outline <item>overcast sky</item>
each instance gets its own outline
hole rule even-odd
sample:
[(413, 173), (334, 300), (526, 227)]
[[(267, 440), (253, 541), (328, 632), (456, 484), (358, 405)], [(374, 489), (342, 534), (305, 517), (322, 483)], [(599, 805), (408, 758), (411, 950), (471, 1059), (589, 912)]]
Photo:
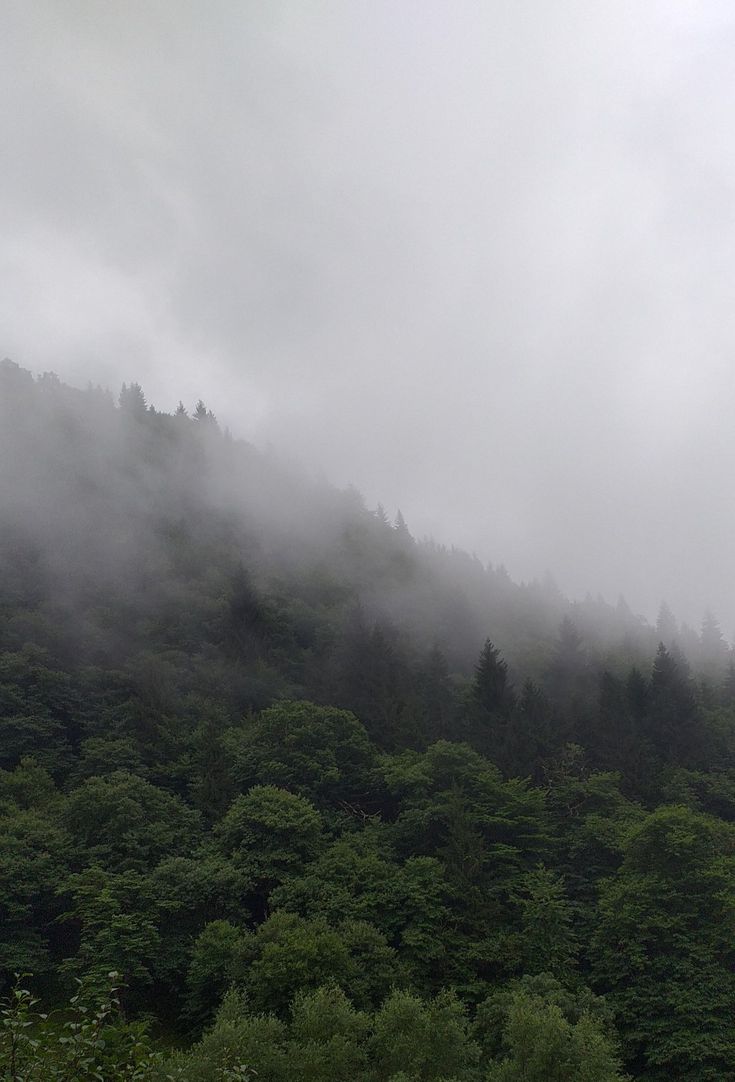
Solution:
[(203, 399), (237, 435), (276, 446), (340, 484), (355, 483), (371, 506), (400, 507), (414, 532), (460, 543), (525, 580), (551, 570), (566, 593), (624, 594), (633, 608), (653, 617), (662, 598), (695, 626), (710, 606), (730, 637), (735, 629), (735, 21), (733, 3), (702, 0), (277, 0), (94, 0), (2, 0), (0, 15), (0, 352), (37, 372), (51, 368), (73, 383), (138, 381), (160, 409)]

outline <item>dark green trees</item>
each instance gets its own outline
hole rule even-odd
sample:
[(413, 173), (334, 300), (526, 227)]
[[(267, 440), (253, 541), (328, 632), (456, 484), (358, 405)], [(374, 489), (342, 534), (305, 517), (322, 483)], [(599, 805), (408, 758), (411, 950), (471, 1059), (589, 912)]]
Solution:
[(648, 734), (656, 756), (662, 764), (676, 762), (683, 765), (695, 763), (701, 751), (702, 731), (698, 723), (697, 705), (687, 673), (683, 671), (682, 665), (660, 642), (653, 667), (648, 702)]
[[(613, 611), (599, 599), (570, 604), (550, 586), (520, 585), (464, 553), (417, 541), (366, 510), (358, 494), (311, 484), (253, 448), (223, 435), (204, 405), (169, 416), (148, 407), (139, 386), (126, 387), (120, 403), (0, 364), (0, 957), (6, 987), (14, 970), (29, 971), (45, 1005), (65, 1010), (49, 1024), (35, 1018), (25, 1050), (38, 1082), (69, 1063), (60, 1044), (76, 979), (121, 972), (120, 1003), (128, 1019), (153, 1018), (160, 1043), (181, 1049), (165, 1066), (130, 1051), (143, 1029), (116, 1016), (87, 1061), (92, 1078), (143, 1078), (148, 1068), (186, 1082), (488, 1082), (617, 1082), (622, 1077), (614, 1028), (619, 1027), (625, 1068), (637, 1082), (735, 1080), (735, 882), (735, 678), (718, 625), (708, 617), (699, 638), (662, 611), (659, 638), (623, 604)], [(0, 1037), (18, 1021), (10, 1007)]]
[(508, 721), (516, 702), (515, 692), (509, 680), (508, 666), (497, 647), (488, 639), (484, 645), (475, 668), (467, 710), (468, 718), (467, 739), (476, 748), (493, 759), (502, 758), (508, 741)]
[(307, 800), (277, 786), (254, 786), (248, 793), (237, 797), (215, 831), (218, 849), (242, 874), (249, 884), (255, 904), (265, 908), (270, 891), (288, 877), (300, 873), (308, 863), (316, 858), (324, 847), (323, 823), (318, 812)]
[(735, 1002), (735, 833), (730, 825), (682, 807), (661, 807), (632, 829), (626, 839), (622, 867), (602, 886), (593, 953), (595, 971), (600, 989), (610, 994), (627, 1058), (639, 1078), (657, 1082), (677, 1076), (695, 1082), (708, 1082), (735, 1077), (735, 1033), (732, 1026)]
[(473, 688), (474, 696), (479, 707), (489, 715), (506, 712), (514, 705), (515, 697), (508, 676), (508, 667), (498, 650), (488, 638), (485, 643), (476, 666)]
[(262, 712), (246, 730), (237, 732), (230, 741), (234, 777), (241, 788), (265, 783), (278, 785), (320, 804), (362, 804), (370, 795), (376, 753), (363, 727), (350, 712), (302, 701), (298, 702), (281, 702)]

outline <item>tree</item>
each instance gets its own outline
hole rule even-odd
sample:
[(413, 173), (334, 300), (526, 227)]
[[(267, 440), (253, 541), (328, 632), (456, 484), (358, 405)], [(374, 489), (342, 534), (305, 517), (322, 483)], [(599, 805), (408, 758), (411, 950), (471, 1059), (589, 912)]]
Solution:
[(505, 711), (514, 704), (514, 692), (508, 680), (508, 667), (497, 648), (487, 639), (480, 654), (475, 670), (473, 686), (474, 697), (480, 708), (488, 714)]
[(232, 766), (232, 755), (226, 743), (225, 733), (227, 720), (224, 712), (205, 708), (203, 717), (192, 737), (192, 756), (190, 789), (193, 801), (206, 819), (210, 822), (221, 817), (233, 800), (236, 791)]
[(371, 775), (376, 763), (376, 753), (363, 726), (352, 713), (303, 701), (282, 701), (262, 712), (246, 730), (236, 732), (230, 742), (233, 771), (237, 782), (243, 788), (267, 782), (278, 785), (322, 805), (361, 804), (371, 787)]
[(569, 1023), (556, 1003), (548, 1003), (539, 997), (517, 992), (508, 1011), (503, 1033), (506, 1055), (491, 1066), (486, 1077), (488, 1082), (624, 1082), (615, 1046), (589, 1014), (583, 1014), (578, 1021)]
[(442, 948), (445, 982), (460, 987), (469, 998), (481, 995), (486, 982), (516, 971), (519, 960), (516, 896), (526, 873), (542, 859), (547, 846), (543, 793), (518, 780), (504, 781), (498, 770), (469, 747), (440, 741), (422, 754), (406, 752), (384, 764), (387, 789), (400, 798), (401, 809), (391, 831), (399, 855), (420, 854), (434, 857), (444, 866), (453, 928), (442, 936)]
[(395, 533), (399, 537), (401, 541), (408, 544), (413, 543), (413, 538), (408, 528), (403, 515), (399, 509), (396, 514), (394, 526)]
[(425, 1082), (439, 1082), (443, 1079), (461, 1078), (466, 1071), (474, 1066), (479, 1058), (479, 1049), (471, 1039), (469, 1023), (464, 1007), (452, 992), (442, 992), (427, 1003), (411, 992), (394, 991), (375, 1015), (373, 1033), (370, 1043), (370, 1055), (375, 1067), (375, 1078), (381, 1082), (388, 1082), (393, 1077), (418, 1078)]
[(151, 868), (165, 856), (188, 852), (201, 838), (201, 821), (199, 815), (179, 798), (137, 776), (124, 771), (117, 771), (105, 777), (93, 777), (86, 780), (70, 794), (61, 820), (88, 862), (99, 864), (112, 871)]
[(35, 972), (43, 976), (53, 967), (49, 948), (61, 907), (57, 895), (58, 887), (67, 874), (72, 857), (71, 840), (55, 818), (38, 812), (15, 809), (0, 818), (0, 834), (3, 840), (0, 849), (0, 972), (6, 982), (13, 972)]
[(291, 878), (273, 892), (271, 902), (276, 907), (307, 916), (318, 913), (336, 927), (343, 920), (369, 924), (381, 932), (390, 946), (395, 949), (403, 969), (422, 987), (440, 985), (450, 954), (446, 940), (446, 929), (451, 922), (450, 889), (442, 864), (433, 857), (415, 856), (401, 863), (396, 860), (386, 830), (373, 823), (358, 832), (339, 838), (298, 877)]
[(247, 1082), (263, 1078), (269, 1082), (290, 1082), (293, 1076), (286, 1044), (287, 1028), (285, 1023), (271, 1015), (249, 1015), (243, 995), (233, 988), (226, 994), (212, 1026), (192, 1049), (172, 1056), (165, 1063), (164, 1068), (168, 1075), (183, 1082)]
[(341, 705), (348, 707), (364, 725), (369, 736), (379, 747), (390, 748), (413, 742), (413, 726), (409, 725), (407, 734), (405, 725), (408, 708), (410, 674), (395, 634), (390, 628), (377, 624), (367, 627), (358, 613), (344, 637), (338, 653), (340, 697)]
[(217, 421), (216, 417), (212, 411), (208, 410), (202, 399), (199, 399), (196, 405), (193, 416), (194, 420), (203, 426), (210, 426), (214, 429), (218, 429)]
[(530, 680), (525, 680), (521, 695), (507, 721), (504, 746), (498, 750), (497, 756), (507, 775), (518, 777), (530, 777), (536, 785), (543, 781), (545, 765), (555, 750), (559, 736), (553, 707), (544, 693)]
[(594, 685), (593, 674), (582, 637), (570, 616), (565, 615), (559, 627), (553, 658), (546, 674), (546, 681), (549, 692), (554, 702), (563, 711), (570, 733), (578, 732), (580, 727), (585, 725), (585, 717), (594, 695)]
[(457, 725), (457, 710), (456, 693), (453, 688), (446, 656), (436, 644), (428, 653), (418, 673), (418, 694), (423, 722), (424, 738), (427, 743), (442, 739), (450, 740), (456, 735)]
[(704, 674), (715, 686), (722, 682), (726, 669), (729, 651), (718, 622), (711, 612), (707, 611), (704, 616), (701, 631), (701, 667)]
[(136, 1005), (140, 1008), (145, 989), (153, 983), (153, 973), (160, 948), (160, 939), (156, 925), (156, 903), (146, 879), (132, 870), (116, 875), (92, 866), (67, 877), (59, 887), (59, 894), (70, 899), (68, 910), (60, 917), (68, 934), (76, 932), (79, 942), (77, 951), (65, 959), (60, 966), (61, 972), (79, 978), (88, 977), (99, 983), (112, 968), (120, 973)]
[(369, 1017), (355, 1008), (343, 990), (335, 986), (328, 986), (309, 992), (298, 992), (292, 1003), (288, 1045), (288, 1058), (292, 1068), (292, 1077), (319, 1082), (343, 1082), (347, 1079), (358, 1081), (365, 1077), (367, 1064), (366, 1041), (369, 1030)]
[(123, 382), (119, 397), (119, 406), (122, 412), (127, 415), (139, 419), (143, 418), (147, 411), (147, 405), (145, 396), (139, 383), (133, 382), (128, 386)]
[(61, 803), (60, 795), (48, 771), (41, 767), (33, 757), (23, 757), (17, 767), (11, 772), (0, 770), (0, 812), (11, 814), (18, 809), (26, 810), (50, 811), (54, 805), (58, 807)]
[(651, 1082), (680, 1077), (690, 1082), (712, 1082), (735, 1074), (735, 1037), (731, 1023), (735, 1008), (735, 827), (684, 807), (661, 806), (630, 830), (625, 842), (623, 862), (619, 872), (601, 885), (598, 924), (594, 935), (592, 957), (597, 988), (606, 993), (616, 1013), (627, 1061)]
[(658, 765), (671, 764), (692, 765), (700, 759), (704, 751), (705, 735), (702, 728), (694, 695), (688, 676), (663, 643), (660, 642), (653, 666), (648, 697), (646, 735), (650, 741)]
[(293, 914), (276, 912), (260, 925), (254, 935), (246, 936), (243, 954), (244, 961), (240, 980), (254, 1011), (285, 1015), (296, 992), (315, 989), (326, 984), (336, 984), (347, 990), (356, 971), (349, 949), (337, 929), (332, 928), (321, 918), (304, 919)]
[(662, 601), (660, 606), (656, 624), (656, 632), (658, 639), (669, 646), (674, 643), (678, 635), (678, 624), (671, 610), (666, 601)]
[(122, 1017), (120, 975), (113, 971), (108, 974), (101, 986), (90, 986), (81, 981), (76, 993), (58, 1014), (39, 1011), (39, 1002), (26, 985), (24, 978), (18, 978), (12, 991), (4, 1001), (0, 1001), (0, 1071), (7, 1082), (96, 1082), (113, 1078), (119, 1082), (160, 1082), (162, 1055), (152, 1049), (144, 1024), (126, 1022)]
[(208, 922), (196, 939), (191, 954), (191, 958), (186, 978), (186, 1014), (198, 1026), (202, 1026), (209, 1019), (229, 988), (242, 974), (245, 965), (247, 937), (242, 929), (225, 920)]
[(576, 950), (575, 939), (572, 929), (572, 909), (566, 896), (563, 880), (550, 869), (540, 866), (527, 874), (520, 895), (526, 972), (532, 974), (546, 972), (560, 978), (568, 976), (574, 965)]
[(324, 845), (323, 827), (320, 815), (310, 802), (301, 797), (274, 786), (255, 786), (247, 794), (238, 796), (214, 831), (220, 851), (249, 877), (253, 893), (263, 907), (271, 890), (289, 876), (300, 874), (308, 862), (318, 856)]
[(508, 666), (497, 649), (488, 638), (483, 647), (476, 665), (467, 710), (467, 729), (466, 738), (472, 746), (495, 761), (502, 761), (508, 742), (509, 716), (515, 705), (516, 700), (514, 691), (508, 679)]

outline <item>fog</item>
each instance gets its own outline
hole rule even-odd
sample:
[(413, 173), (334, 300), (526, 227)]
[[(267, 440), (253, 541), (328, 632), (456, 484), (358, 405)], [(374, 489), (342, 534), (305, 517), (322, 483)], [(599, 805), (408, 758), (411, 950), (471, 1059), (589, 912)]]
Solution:
[(652, 618), (664, 597), (679, 617), (698, 626), (705, 607), (714, 610), (730, 638), (735, 628), (735, 599), (729, 565), (735, 521), (730, 482), (735, 455), (733, 335), (735, 11), (716, 2), (438, 2), (136, 3), (6, 0), (1, 40), (0, 353), (37, 372), (50, 369), (79, 386), (137, 380), (162, 410), (200, 398), (240, 436), (279, 451), (405, 516), (413, 532), (464, 545), (523, 580), (551, 571), (568, 594), (624, 594), (632, 607)]

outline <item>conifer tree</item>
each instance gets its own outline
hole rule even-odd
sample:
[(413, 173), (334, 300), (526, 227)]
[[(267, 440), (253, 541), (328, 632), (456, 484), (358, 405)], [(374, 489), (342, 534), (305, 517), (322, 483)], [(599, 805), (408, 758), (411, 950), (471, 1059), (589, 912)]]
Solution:
[(495, 647), (491, 640), (487, 639), (480, 654), (475, 670), (473, 689), (475, 700), (482, 709), (488, 713), (502, 712), (512, 706), (515, 700), (514, 693), (508, 679), (508, 666), (502, 657), (499, 649)]

